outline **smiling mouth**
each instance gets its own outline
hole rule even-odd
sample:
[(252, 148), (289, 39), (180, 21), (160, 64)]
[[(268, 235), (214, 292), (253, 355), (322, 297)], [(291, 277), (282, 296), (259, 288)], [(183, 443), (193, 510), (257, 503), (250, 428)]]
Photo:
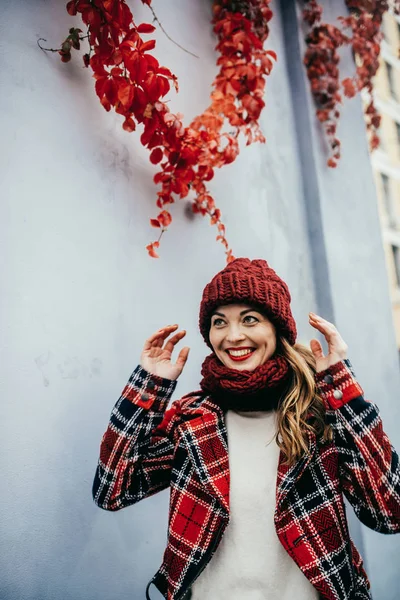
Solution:
[(252, 355), (255, 350), (255, 348), (251, 349), (235, 350), (226, 350), (227, 353), (230, 358), (235, 361), (240, 361), (245, 360), (250, 356)]

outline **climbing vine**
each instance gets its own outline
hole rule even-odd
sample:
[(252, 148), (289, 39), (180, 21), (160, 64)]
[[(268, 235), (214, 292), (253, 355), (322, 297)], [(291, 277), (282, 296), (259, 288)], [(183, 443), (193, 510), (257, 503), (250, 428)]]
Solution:
[[(88, 39), (89, 50), (83, 56), (83, 65), (92, 70), (95, 81), (95, 90), (104, 109), (121, 114), (124, 131), (133, 132), (141, 125), (140, 142), (148, 149), (150, 162), (160, 167), (153, 180), (158, 187), (156, 203), (159, 212), (149, 223), (159, 231), (158, 238), (147, 246), (149, 255), (156, 258), (161, 238), (173, 220), (168, 207), (178, 198), (188, 198), (193, 211), (209, 218), (218, 231), (216, 239), (224, 245), (227, 262), (234, 260), (220, 212), (208, 187), (216, 169), (233, 162), (239, 154), (239, 137), (243, 136), (247, 144), (265, 141), (258, 122), (265, 103), (265, 84), (277, 58), (274, 52), (263, 47), (269, 35), (269, 24), (273, 15), (269, 5), (272, 0), (214, 0), (212, 22), (217, 41), (216, 45), (218, 73), (213, 82), (209, 106), (186, 126), (181, 113), (172, 114), (164, 99), (172, 87), (179, 92), (177, 77), (152, 54), (157, 42), (151, 37), (155, 30), (154, 22), (166, 33), (155, 12), (150, 0), (141, 0), (152, 13), (153, 23), (136, 23), (126, 0), (72, 0), (67, 3), (67, 11), (72, 16), (79, 14), (86, 29), (85, 36), (81, 28), (72, 28), (59, 49), (43, 48), (60, 54), (62, 62), (70, 62), (73, 49), (79, 50), (83, 40)], [(323, 125), (331, 150), (327, 165), (335, 168), (340, 157), (340, 142), (337, 136), (337, 128), (343, 96), (352, 97), (365, 89), (370, 99), (366, 107), (367, 128), (370, 133), (371, 148), (377, 147), (380, 118), (372, 99), (372, 81), (378, 69), (383, 14), (391, 7), (396, 14), (400, 14), (400, 0), (345, 0), (349, 13), (338, 19), (337, 25), (324, 23), (322, 7), (317, 0), (301, 0), (303, 18), (308, 27), (304, 60), (318, 119)], [(342, 45), (351, 46), (356, 62), (355, 76), (340, 81), (339, 50)]]
[[(83, 56), (84, 66), (92, 68), (96, 92), (103, 107), (108, 111), (112, 109), (123, 117), (122, 127), (129, 132), (135, 131), (139, 123), (143, 128), (140, 137), (141, 142), (149, 151), (150, 161), (161, 168), (153, 178), (158, 187), (156, 204), (160, 212), (149, 223), (159, 231), (159, 238), (146, 247), (151, 257), (156, 257), (161, 237), (173, 220), (168, 208), (177, 198), (190, 198), (192, 211), (209, 217), (211, 224), (217, 226), (218, 234), (216, 239), (224, 245), (228, 263), (234, 258), (226, 237), (220, 211), (208, 187), (208, 183), (214, 176), (214, 169), (234, 162), (239, 152), (239, 134), (243, 135), (247, 144), (265, 140), (259, 126), (259, 116), (265, 105), (264, 92), (266, 77), (271, 71), (276, 54), (262, 47), (269, 34), (268, 24), (272, 16), (269, 6), (271, 0), (218, 0), (214, 2), (212, 23), (218, 42), (216, 48), (219, 71), (212, 85), (211, 102), (204, 112), (185, 126), (180, 113), (172, 114), (164, 100), (172, 85), (178, 91), (177, 77), (151, 53), (157, 43), (150, 37), (156, 27), (149, 23), (136, 23), (125, 0), (71, 0), (66, 6), (71, 17), (79, 13), (86, 28), (90, 51)], [(72, 28), (58, 51), (63, 62), (71, 60), (72, 49), (80, 49), (80, 42), (84, 37), (80, 28)], [(141, 0), (151, 8), (151, 0)]]
[[(378, 130), (381, 118), (374, 103), (373, 94), (373, 79), (379, 67), (380, 43), (382, 39), (381, 27), (384, 13), (391, 8), (395, 14), (400, 14), (400, 0), (389, 1), (383, 0), (345, 0), (349, 13), (347, 17), (338, 17), (338, 25), (324, 23), (322, 6), (315, 0), (304, 0), (303, 19), (310, 28), (305, 40), (307, 47), (304, 60), (316, 108), (316, 116), (323, 125), (331, 148), (331, 155), (326, 163), (331, 167), (336, 167), (340, 156), (340, 141), (337, 136), (337, 127), (340, 116), (340, 106), (344, 96), (351, 98), (363, 90), (367, 93), (368, 101), (365, 108), (366, 124), (370, 137), (370, 149), (375, 149), (379, 144)], [(340, 80), (339, 64), (341, 59), (338, 50), (343, 45), (350, 46), (357, 62), (355, 76)]]

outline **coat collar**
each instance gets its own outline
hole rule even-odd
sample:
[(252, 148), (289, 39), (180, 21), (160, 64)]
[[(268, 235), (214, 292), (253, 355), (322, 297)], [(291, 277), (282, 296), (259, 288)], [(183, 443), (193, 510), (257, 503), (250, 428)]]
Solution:
[[(230, 480), (227, 430), (224, 413), (219, 406), (212, 401), (211, 397), (202, 395), (183, 403), (181, 410), (182, 420), (180, 427), (183, 440), (201, 481), (210, 494), (218, 500), (224, 512), (229, 516), (229, 488)], [(285, 458), (281, 450), (279, 457), (276, 485), (276, 505), (277, 509), (281, 506), (287, 495), (301, 476), (313, 458), (316, 448), (316, 437), (314, 433), (307, 431), (308, 451), (293, 466), (284, 465)]]

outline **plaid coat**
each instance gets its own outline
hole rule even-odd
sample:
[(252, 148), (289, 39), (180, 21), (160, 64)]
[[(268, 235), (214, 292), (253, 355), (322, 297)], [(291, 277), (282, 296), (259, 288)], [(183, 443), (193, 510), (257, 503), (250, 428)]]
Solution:
[[(170, 500), (168, 542), (161, 567), (147, 586), (146, 595), (152, 582), (167, 600), (190, 599), (190, 586), (209, 562), (221, 539), (229, 520), (229, 470), (227, 434), (223, 412), (209, 396), (193, 393), (167, 406), (177, 382), (152, 376), (138, 365), (111, 413), (110, 422), (101, 442), (99, 461), (93, 484), (93, 497), (96, 504), (106, 510), (115, 511), (135, 503), (165, 488), (170, 487)], [(343, 495), (348, 499), (360, 521), (373, 530), (386, 534), (400, 532), (400, 473), (399, 458), (384, 431), (377, 406), (364, 399), (362, 390), (356, 380), (349, 361), (345, 360), (316, 375), (317, 386), (326, 406), (326, 418), (333, 428), (333, 442), (322, 442), (313, 435), (308, 436), (308, 454), (289, 467), (283, 465), (284, 457), (280, 454), (276, 485), (275, 527), (280, 542), (319, 593), (321, 600), (368, 600), (370, 585), (360, 556), (349, 535)]]

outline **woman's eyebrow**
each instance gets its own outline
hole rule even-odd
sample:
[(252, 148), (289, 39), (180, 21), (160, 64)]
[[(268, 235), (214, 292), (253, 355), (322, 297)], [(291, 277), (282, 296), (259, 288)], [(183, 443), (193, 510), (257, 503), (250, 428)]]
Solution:
[[(241, 316), (249, 312), (260, 312), (255, 309), (246, 309), (240, 312), (240, 316)], [(224, 317), (226, 316), (223, 313), (215, 311), (212, 316), (216, 315)]]

